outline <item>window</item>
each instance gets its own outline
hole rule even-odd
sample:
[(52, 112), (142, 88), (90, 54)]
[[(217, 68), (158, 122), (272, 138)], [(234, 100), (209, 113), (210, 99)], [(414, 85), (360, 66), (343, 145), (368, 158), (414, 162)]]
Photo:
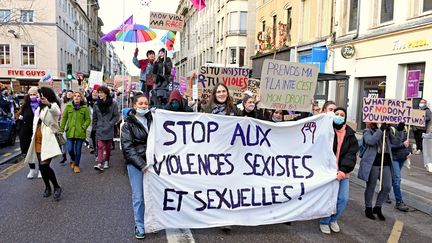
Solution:
[(349, 0), (349, 4), (348, 8), (350, 12), (349, 15), (349, 25), (348, 30), (351, 31), (355, 30), (357, 29), (357, 25), (358, 17), (357, 19), (358, 4), (358, 0)]
[(221, 59), (221, 63), (225, 63), (223, 56), (223, 51), (222, 49), (220, 53)]
[(6, 65), (10, 64), (10, 48), (8, 44), (0, 44), (0, 65)]
[(267, 21), (262, 21), (262, 32), (265, 32), (266, 22)]
[(10, 22), (11, 12), (10, 10), (0, 10), (0, 22), (7, 23), (5, 22)]
[(423, 12), (429, 11), (432, 10), (432, 0), (423, 0)]
[(245, 34), (247, 29), (247, 12), (242, 11), (241, 13), (240, 11), (240, 33)]
[(393, 19), (394, 1), (395, 0), (381, 0), (381, 4), (380, 19), (380, 23), (383, 23), (394, 20)]
[(245, 63), (245, 48), (240, 48), (239, 51), (239, 67), (243, 67)]
[(286, 28), (287, 36), (287, 40), (289, 41), (291, 40), (291, 36), (292, 20), (292, 9), (291, 7), (287, 9), (287, 30)]
[(33, 15), (34, 11), (32, 10), (21, 10), (21, 22), (26, 23), (31, 23), (35, 20), (33, 20)]
[(236, 58), (236, 48), (230, 48), (230, 64), (235, 64), (237, 63)]
[(273, 25), (272, 40), (275, 44), (276, 42), (277, 26), (277, 15), (274, 15), (273, 18)]
[(221, 35), (219, 34), (220, 32), (220, 21), (218, 21), (217, 24), (217, 30), (216, 28), (217, 33), (216, 31), (217, 42), (219, 42), (219, 38), (217, 38)]
[(31, 65), (35, 65), (35, 57), (34, 46), (32, 45), (26, 45), (22, 46), (22, 66)]
[(233, 32), (237, 32), (239, 29), (239, 19), (238, 12), (231, 12), (229, 16), (230, 16), (229, 32), (231, 33)]
[(221, 20), (221, 34), (220, 32), (221, 36), (221, 39), (223, 39), (224, 33), (223, 35), (224, 29), (224, 17), (222, 17)]

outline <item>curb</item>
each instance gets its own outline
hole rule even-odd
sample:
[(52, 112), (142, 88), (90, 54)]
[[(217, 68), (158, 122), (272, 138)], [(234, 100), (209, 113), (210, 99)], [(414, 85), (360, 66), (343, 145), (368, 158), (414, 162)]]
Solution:
[(14, 153), (4, 160), (0, 160), (0, 165), (3, 165), (4, 164), (16, 162), (21, 157), (21, 153), (19, 152), (14, 152)]
[[(404, 203), (410, 207), (418, 210), (432, 216), (432, 200), (421, 196), (405, 189), (402, 189), (408, 185), (404, 185), (403, 181), (410, 181), (406, 179), (402, 179), (402, 185), (401, 190), (403, 194)], [(355, 170), (350, 173), (350, 181), (364, 188), (366, 187), (366, 183), (364, 181), (357, 178), (357, 167)], [(393, 202), (395, 201), (394, 195), (391, 191), (389, 195)], [(379, 192), (378, 186), (374, 191)]]

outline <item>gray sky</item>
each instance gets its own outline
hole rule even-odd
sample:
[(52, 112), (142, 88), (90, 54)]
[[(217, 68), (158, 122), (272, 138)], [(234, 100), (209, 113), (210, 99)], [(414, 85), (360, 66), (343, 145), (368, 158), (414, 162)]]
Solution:
[[(124, 20), (133, 14), (134, 16), (134, 22), (137, 24), (149, 25), (149, 12), (151, 11), (171, 13), (175, 13), (179, 2), (179, 0), (99, 0), (100, 9), (99, 12), (99, 16), (104, 23), (102, 30), (105, 34), (121, 25)], [(133, 43), (112, 42), (115, 48), (116, 53), (126, 65), (128, 70), (131, 75), (139, 75), (139, 69), (134, 66), (132, 62), (133, 53), (137, 44)], [(167, 32), (164, 30), (155, 30), (157, 37), (150, 42), (144, 43), (138, 43), (139, 53), (138, 58), (140, 59), (145, 58), (145, 54), (147, 50), (151, 49), (156, 52), (165, 45), (159, 39)], [(178, 48), (179, 33), (177, 37), (175, 49)], [(149, 7), (145, 4), (150, 2)]]

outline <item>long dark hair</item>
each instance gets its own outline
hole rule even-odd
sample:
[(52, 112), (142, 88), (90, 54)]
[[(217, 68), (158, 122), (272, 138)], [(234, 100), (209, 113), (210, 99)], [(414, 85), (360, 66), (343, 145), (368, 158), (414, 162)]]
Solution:
[(30, 106), (31, 101), (29, 93), (28, 95), (27, 93), (24, 97), (24, 102), (22, 106), (22, 108)]
[(212, 94), (210, 100), (210, 104), (219, 104), (219, 103), (216, 98), (216, 92), (219, 86), (223, 86), (226, 89), (227, 93), (227, 98), (225, 102), (224, 103), (225, 107), (225, 111), (228, 116), (234, 108), (234, 102), (232, 97), (230, 96), (228, 87), (224, 84), (222, 83), (218, 83), (213, 87)]
[[(48, 87), (41, 87), (39, 90), (39, 92), (41, 96), (41, 98), (43, 97), (47, 99), (50, 103), (56, 103), (60, 108), (60, 103), (53, 89), (52, 89)], [(41, 109), (45, 107), (47, 105), (42, 104), (40, 105)]]

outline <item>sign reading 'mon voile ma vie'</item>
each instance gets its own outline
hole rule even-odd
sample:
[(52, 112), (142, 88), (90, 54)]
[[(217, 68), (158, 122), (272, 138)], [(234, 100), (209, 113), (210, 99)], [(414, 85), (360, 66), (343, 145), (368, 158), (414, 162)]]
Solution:
[(260, 86), (261, 100), (259, 104), (259, 108), (280, 109), (311, 112), (311, 100), (314, 96), (315, 92), (318, 75), (318, 68), (313, 65), (296, 63), (278, 60), (266, 59), (263, 64), (261, 75), (261, 82)]

